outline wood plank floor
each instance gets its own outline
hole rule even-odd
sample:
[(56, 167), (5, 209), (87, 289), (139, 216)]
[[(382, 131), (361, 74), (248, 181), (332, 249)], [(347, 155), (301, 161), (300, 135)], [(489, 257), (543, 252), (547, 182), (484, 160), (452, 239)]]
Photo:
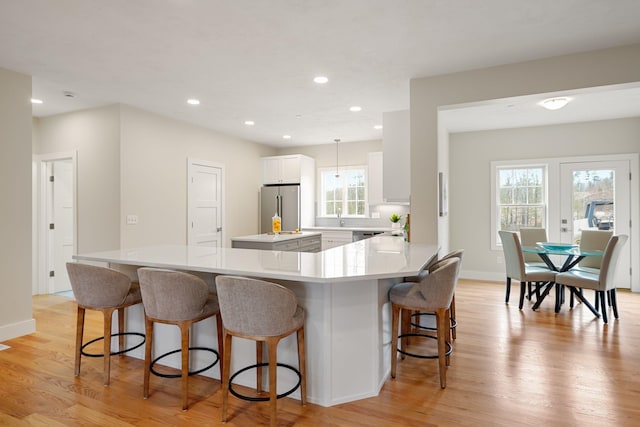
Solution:
[[(619, 291), (620, 318), (605, 325), (580, 304), (573, 311), (565, 307), (558, 315), (553, 312), (553, 297), (548, 298), (538, 312), (533, 312), (529, 301), (521, 312), (517, 307), (517, 288), (513, 291), (511, 305), (504, 305), (504, 284), (461, 280), (456, 291), (458, 326), (455, 346), (447, 376), (448, 386), (444, 391), (439, 388), (436, 361), (408, 358), (399, 362), (397, 379), (387, 381), (378, 397), (328, 408), (310, 404), (303, 408), (294, 399), (279, 400), (279, 424), (285, 426), (507, 426), (530, 425), (557, 426), (628, 426), (640, 424), (640, 295)], [(38, 333), (5, 342), (10, 348), (0, 352), (0, 425), (23, 426), (89, 425), (101, 426), (220, 425), (220, 382), (203, 377), (195, 377), (190, 383), (190, 410), (180, 411), (180, 386), (178, 380), (152, 378), (150, 399), (142, 400), (142, 361), (127, 357), (113, 358), (111, 387), (102, 386), (102, 359), (83, 358), (81, 377), (73, 377), (75, 302), (62, 296), (35, 296), (33, 302)], [(268, 404), (244, 402), (232, 397), (228, 426), (268, 425)], [(101, 318), (88, 314), (87, 334), (101, 336)]]

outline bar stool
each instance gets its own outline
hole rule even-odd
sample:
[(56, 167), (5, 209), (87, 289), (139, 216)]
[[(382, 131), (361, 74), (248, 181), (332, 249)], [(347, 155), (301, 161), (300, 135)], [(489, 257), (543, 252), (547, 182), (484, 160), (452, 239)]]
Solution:
[[(145, 311), (145, 322), (147, 338), (145, 349), (144, 390), (144, 399), (149, 397), (150, 373), (167, 378), (181, 378), (182, 394), (182, 408), (185, 412), (188, 408), (188, 377), (203, 372), (218, 363), (223, 358), (222, 327), (219, 307), (216, 295), (210, 292), (207, 285), (201, 278), (187, 273), (161, 269), (147, 268), (139, 268), (138, 273), (142, 295), (142, 300)], [(169, 324), (179, 326), (181, 333), (181, 348), (159, 356), (152, 360), (153, 334), (153, 323)], [(190, 329), (193, 324), (212, 316), (216, 316), (218, 351), (204, 347), (190, 347)], [(163, 358), (181, 352), (181, 374), (162, 374), (154, 370), (154, 365)], [(212, 363), (205, 367), (196, 371), (189, 371), (189, 350), (203, 350), (213, 353), (216, 357)]]
[[(66, 264), (67, 270), (74, 296), (78, 306), (77, 311), (75, 362), (74, 376), (80, 376), (81, 356), (104, 358), (103, 375), (104, 386), (108, 386), (110, 382), (110, 360), (112, 355), (121, 355), (142, 346), (145, 341), (145, 335), (137, 332), (124, 332), (124, 320), (125, 308), (142, 302), (140, 290), (138, 283), (132, 282), (127, 275), (108, 268), (71, 262)], [(83, 337), (85, 313), (87, 309), (103, 312), (103, 336), (87, 342), (83, 344)], [(124, 348), (124, 339), (126, 335), (142, 337), (141, 342), (128, 349)], [(85, 352), (86, 347), (103, 339), (103, 354)], [(118, 311), (118, 333), (112, 335), (112, 316), (114, 311)], [(118, 351), (111, 352), (111, 341), (114, 336), (118, 337)]]
[[(400, 283), (391, 288), (389, 295), (392, 305), (392, 314), (391, 377), (396, 378), (397, 358), (397, 352), (401, 353), (402, 357), (407, 356), (429, 359), (438, 358), (439, 366), (440, 384), (441, 388), (446, 388), (446, 368), (449, 364), (449, 357), (452, 347), (449, 341), (449, 330), (450, 308), (456, 285), (459, 259), (454, 257), (438, 262), (434, 270), (421, 281), (417, 283), (412, 282)], [(409, 321), (401, 320), (403, 312), (405, 312), (405, 319), (412, 311), (427, 312), (435, 312), (437, 329), (435, 337), (425, 334), (409, 333)], [(437, 340), (438, 356), (426, 356), (408, 352), (406, 346), (406, 337), (423, 337)], [(398, 333), (399, 323), (402, 323), (402, 334)], [(398, 339), (402, 341), (398, 349)]]
[[(306, 359), (304, 341), (304, 311), (297, 303), (295, 295), (292, 291), (278, 284), (243, 277), (219, 276), (215, 278), (224, 328), (224, 350), (222, 385), (223, 394), (222, 423), (227, 421), (228, 396), (229, 392), (241, 399), (253, 401), (269, 401), (271, 426), (276, 426), (277, 408), (277, 398), (285, 397), (300, 387), (302, 405), (306, 405)], [(269, 397), (250, 397), (241, 395), (233, 389), (232, 380), (240, 373), (252, 368), (257, 368), (257, 393), (262, 392), (262, 370), (263, 366), (268, 366), (269, 386)], [(230, 365), (232, 349), (232, 340), (233, 336), (256, 341), (256, 363), (237, 372), (230, 378)], [(293, 367), (277, 362), (277, 347), (280, 340), (295, 332), (297, 333), (298, 358), (298, 371)], [(290, 391), (277, 395), (277, 367), (287, 368), (297, 373), (299, 381)], [(263, 363), (263, 343), (267, 344), (269, 363)]]

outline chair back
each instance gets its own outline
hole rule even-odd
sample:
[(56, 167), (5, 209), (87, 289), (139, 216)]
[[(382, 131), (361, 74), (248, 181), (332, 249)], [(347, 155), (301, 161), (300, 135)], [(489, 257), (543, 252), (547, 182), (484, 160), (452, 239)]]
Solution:
[(200, 278), (191, 274), (170, 270), (150, 268), (140, 268), (138, 272), (143, 304), (146, 315), (154, 319), (170, 321), (181, 321), (194, 319), (201, 315), (209, 297), (208, 285)]
[(94, 308), (103, 308), (114, 307), (123, 304), (129, 292), (131, 285), (130, 278), (126, 275), (117, 271), (108, 268), (72, 262), (68, 262), (66, 266), (74, 296), (78, 304), (82, 306)]
[[(599, 250), (604, 251), (608, 244), (613, 234), (613, 231), (597, 230), (581, 230), (580, 246), (581, 250)], [(586, 267), (600, 269), (604, 256), (588, 256), (581, 260), (579, 264), (582, 267)]]
[[(536, 242), (547, 242), (547, 236), (545, 228), (535, 228), (521, 227), (520, 230), (520, 238), (522, 246), (536, 246)], [(524, 263), (537, 263), (542, 262), (540, 258), (537, 254), (533, 253), (523, 253)]]
[(499, 234), (502, 244), (507, 277), (519, 280), (520, 281), (524, 275), (525, 270), (524, 259), (520, 242), (517, 232), (500, 230)]
[(419, 289), (424, 299), (428, 303), (429, 307), (434, 309), (439, 308), (446, 308), (450, 307), (453, 297), (457, 280), (460, 259), (456, 257), (451, 257), (440, 261), (435, 269), (430, 272), (419, 284)]
[[(455, 250), (446, 255), (440, 259), (433, 262), (429, 264), (428, 269), (429, 273), (430, 273), (440, 267), (444, 261), (454, 258), (459, 260), (457, 271), (457, 275), (458, 277), (461, 266), (464, 250), (460, 249), (459, 250)], [(457, 281), (457, 276), (456, 279)]]
[(298, 309), (296, 297), (293, 291), (277, 284), (261, 280), (235, 276), (216, 276), (216, 286), (222, 319), (225, 329), (237, 334), (256, 336), (278, 336), (299, 327), (294, 317)]
[(613, 235), (610, 239), (605, 249), (600, 270), (600, 275), (599, 279), (601, 287), (605, 289), (609, 289), (614, 287), (613, 280), (618, 258), (628, 238), (628, 235)]

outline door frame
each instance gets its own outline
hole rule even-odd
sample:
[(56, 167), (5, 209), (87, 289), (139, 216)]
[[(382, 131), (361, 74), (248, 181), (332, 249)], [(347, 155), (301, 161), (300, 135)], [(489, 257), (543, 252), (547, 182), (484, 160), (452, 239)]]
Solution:
[(187, 239), (187, 245), (192, 245), (191, 229), (190, 225), (192, 220), (191, 203), (190, 183), (189, 181), (195, 166), (202, 166), (216, 168), (220, 169), (220, 181), (221, 189), (220, 196), (221, 200), (220, 213), (220, 222), (222, 230), (220, 236), (220, 248), (225, 247), (225, 241), (226, 231), (225, 227), (226, 221), (225, 198), (225, 169), (224, 164), (217, 162), (191, 158), (187, 158), (187, 221), (186, 225)]
[(78, 209), (77, 196), (77, 151), (62, 152), (33, 155), (33, 164), (34, 198), (35, 202), (33, 212), (34, 235), (35, 249), (33, 253), (33, 263), (36, 267), (36, 273), (33, 278), (32, 289), (32, 294), (46, 294), (51, 293), (49, 282), (49, 239), (47, 215), (47, 201), (49, 196), (48, 185), (47, 164), (54, 161), (67, 160), (72, 160), (73, 223), (72, 227), (73, 233), (73, 246), (72, 253), (77, 255), (78, 241), (77, 214)]

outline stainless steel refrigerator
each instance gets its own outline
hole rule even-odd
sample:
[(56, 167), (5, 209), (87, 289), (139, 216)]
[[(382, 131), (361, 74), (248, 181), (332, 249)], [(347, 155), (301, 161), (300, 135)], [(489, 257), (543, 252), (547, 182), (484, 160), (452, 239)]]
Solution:
[(260, 233), (267, 233), (272, 231), (272, 218), (276, 212), (281, 218), (281, 231), (293, 231), (301, 227), (300, 185), (270, 185), (261, 187), (260, 196)]

